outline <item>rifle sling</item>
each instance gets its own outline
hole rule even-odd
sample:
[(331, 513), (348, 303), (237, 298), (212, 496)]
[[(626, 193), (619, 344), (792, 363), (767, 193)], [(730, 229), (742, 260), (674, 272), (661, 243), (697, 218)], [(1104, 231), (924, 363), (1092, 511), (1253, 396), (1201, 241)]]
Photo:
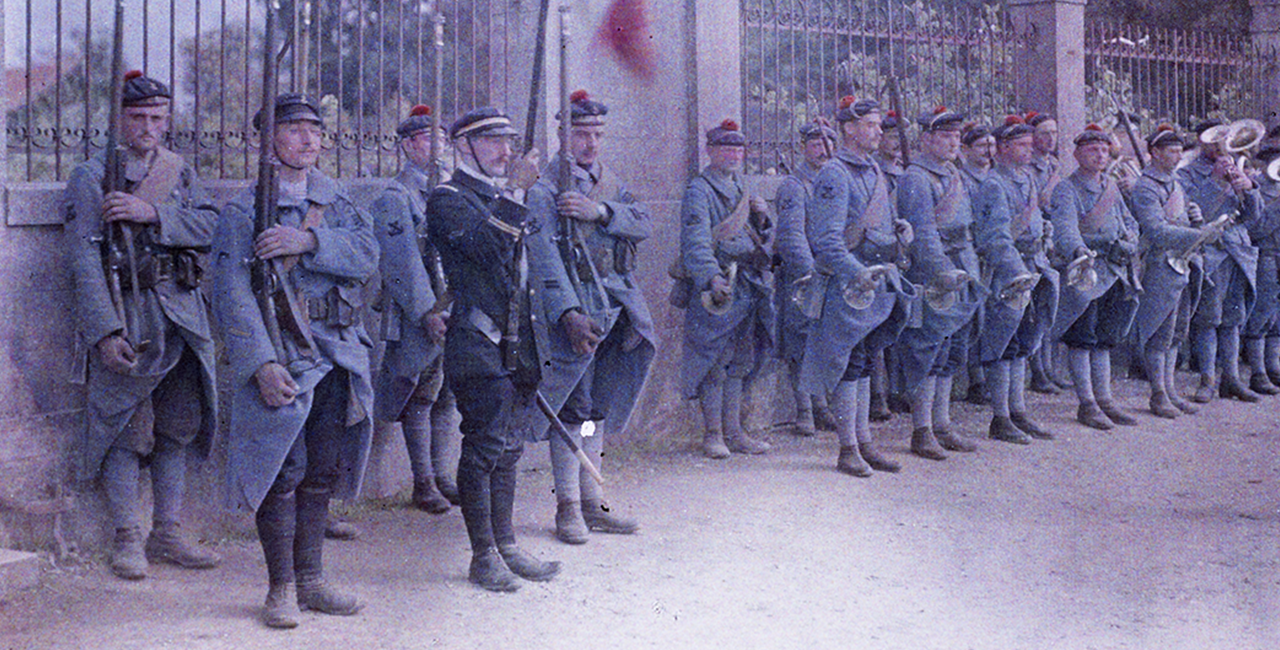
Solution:
[(132, 195), (152, 205), (161, 203), (170, 197), (181, 181), (182, 172), (185, 166), (184, 160), (177, 154), (160, 147), (156, 152), (155, 158), (147, 174), (132, 191)]
[[(304, 231), (315, 229), (324, 223), (324, 206), (315, 203), (311, 203), (308, 208), (302, 221), (298, 228)], [(282, 256), (280, 264), (283, 271), (287, 273), (298, 263), (300, 255)]]

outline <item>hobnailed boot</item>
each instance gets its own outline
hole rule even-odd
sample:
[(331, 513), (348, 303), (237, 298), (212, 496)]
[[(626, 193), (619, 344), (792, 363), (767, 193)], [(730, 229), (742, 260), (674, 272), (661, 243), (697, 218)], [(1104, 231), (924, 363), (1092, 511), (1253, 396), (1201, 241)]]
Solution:
[(1105, 401), (1099, 398), (1098, 403), (1098, 407), (1113, 424), (1124, 426), (1132, 426), (1137, 424), (1137, 420), (1131, 416), (1125, 413), (1112, 401)]
[(1153, 392), (1150, 398), (1150, 408), (1153, 414), (1166, 419), (1175, 419), (1182, 413), (1173, 403), (1166, 392), (1160, 391), (1158, 392)]
[(296, 520), (293, 555), (298, 606), (304, 610), (310, 610), (332, 615), (349, 616), (359, 612), (364, 605), (356, 597), (336, 591), (326, 580), (323, 571), (323, 548), (330, 495), (326, 492), (309, 492), (303, 487), (296, 491)]
[(712, 459), (725, 459), (730, 457), (730, 451), (725, 444), (722, 428), (723, 418), (723, 399), (724, 395), (723, 378), (720, 382), (710, 381), (703, 385), (700, 405), (705, 427), (702, 448), (704, 455)]
[(1261, 395), (1273, 395), (1280, 394), (1280, 388), (1273, 384), (1267, 375), (1264, 359), (1266, 341), (1261, 338), (1251, 338), (1245, 340), (1246, 355), (1251, 371), (1249, 382), (1249, 387), (1252, 391)]
[(719, 460), (729, 458), (731, 453), (724, 440), (722, 433), (718, 430), (709, 430), (704, 432), (704, 437), (702, 447), (703, 452), (706, 457)]
[(439, 491), (433, 478), (428, 478), (422, 481), (415, 481), (411, 498), (411, 504), (418, 509), (433, 514), (442, 514), (449, 511), (452, 507), (450, 501)]
[(555, 537), (565, 544), (576, 545), (586, 544), (589, 538), (588, 528), (584, 520), (581, 501), (559, 501), (557, 505), (555, 520)]
[(858, 449), (861, 456), (871, 468), (877, 471), (893, 473), (899, 472), (901, 468), (900, 464), (882, 455), (873, 442), (863, 442), (858, 444)]
[(994, 416), (989, 427), (989, 437), (994, 440), (1016, 444), (1027, 445), (1031, 444), (1032, 439), (1016, 427), (1012, 422), (1010, 418), (1001, 416)]
[(835, 416), (829, 405), (815, 405), (813, 409), (814, 424), (817, 430), (831, 432), (835, 431), (837, 425)]
[(799, 437), (811, 437), (816, 435), (816, 428), (814, 418), (814, 413), (812, 409), (798, 409), (797, 412), (796, 422), (793, 428), (793, 434)]
[(1198, 412), (1198, 408), (1185, 400), (1177, 388), (1176, 381), (1177, 348), (1168, 350), (1165, 354), (1165, 371), (1164, 376), (1166, 392), (1171, 403), (1179, 410), (1186, 414), (1194, 414)]
[(334, 516), (327, 517), (323, 535), (327, 538), (339, 541), (351, 541), (360, 538), (360, 531), (358, 527), (351, 523)]
[(451, 504), (455, 506), (460, 506), (461, 504), (457, 485), (453, 477), (437, 475), (434, 480), (436, 487), (442, 496)]
[(743, 379), (734, 377), (727, 377), (724, 383), (723, 424), (724, 437), (727, 448), (734, 453), (753, 455), (759, 455), (767, 452), (772, 448), (769, 443), (755, 439), (748, 435), (742, 423), (742, 409)]
[(270, 628), (285, 629), (295, 628), (299, 625), (301, 614), (297, 601), (294, 583), (290, 582), (270, 586), (264, 604), (261, 616), (263, 624)]
[(1044, 367), (1042, 354), (1038, 351), (1036, 353), (1029, 356), (1028, 361), (1031, 373), (1031, 381), (1030, 386), (1031, 390), (1041, 394), (1054, 395), (1058, 394), (1060, 391), (1056, 383), (1048, 376)]
[(182, 533), (180, 525), (176, 523), (161, 524), (151, 531), (146, 541), (145, 552), (147, 559), (153, 562), (166, 562), (190, 569), (210, 569), (218, 566), (221, 562), (221, 558), (218, 554), (201, 548), (187, 539)]
[(1275, 395), (1280, 394), (1280, 388), (1273, 384), (1264, 370), (1260, 372), (1253, 372), (1250, 377), (1249, 386), (1250, 390), (1261, 395)]
[(1113, 424), (1099, 406), (1096, 402), (1084, 402), (1079, 405), (1076, 418), (1078, 422), (1094, 429), (1106, 431), (1113, 428)]
[(614, 514), (611, 509), (602, 500), (584, 499), (581, 504), (581, 513), (587, 527), (591, 530), (611, 534), (633, 534), (639, 530), (639, 524), (634, 520), (623, 518)]
[(1210, 402), (1218, 392), (1218, 384), (1212, 372), (1208, 373), (1201, 373), (1199, 385), (1194, 393), (1190, 398), (1192, 402), (1203, 404)]
[(136, 528), (118, 528), (115, 534), (109, 564), (111, 571), (118, 577), (129, 580), (140, 580), (146, 577), (148, 563), (144, 552), (143, 539), (140, 530)]
[(1010, 415), (1010, 421), (1019, 429), (1033, 438), (1041, 440), (1050, 440), (1054, 439), (1054, 435), (1036, 423), (1032, 421), (1026, 413), (1019, 412), (1015, 412)]
[(517, 591), (521, 586), (518, 577), (511, 570), (496, 548), (491, 547), (483, 551), (474, 553), (470, 564), (468, 578), (470, 582), (489, 591), (508, 593)]
[(521, 578), (532, 581), (539, 582), (549, 581), (561, 571), (561, 563), (557, 561), (541, 561), (527, 554), (515, 544), (499, 546), (498, 552), (510, 571)]
[(977, 451), (977, 445), (948, 430), (942, 429), (935, 427), (933, 431), (934, 437), (942, 448), (948, 451), (964, 453), (971, 453)]
[(772, 449), (772, 446), (767, 442), (750, 437), (747, 433), (741, 431), (726, 440), (726, 445), (729, 450), (734, 453), (753, 455), (758, 455), (766, 453)]
[(1264, 358), (1265, 371), (1272, 384), (1280, 388), (1280, 337), (1269, 337), (1265, 339)]
[(860, 454), (857, 445), (840, 446), (836, 467), (839, 472), (853, 476), (860, 477), (869, 477), (873, 475), (873, 471)]
[(885, 422), (891, 420), (894, 412), (905, 412), (909, 409), (903, 408), (899, 405), (899, 409), (891, 409), (889, 403), (893, 398), (882, 393), (878, 393), (873, 391), (871, 397), (871, 403), (869, 409), (869, 416), (871, 421), (878, 422)]
[(1093, 385), (1097, 396), (1097, 403), (1099, 408), (1110, 419), (1113, 424), (1124, 426), (1132, 426), (1137, 424), (1136, 419), (1125, 413), (1115, 405), (1112, 394), (1111, 377), (1111, 354), (1109, 350), (1103, 349), (1090, 351), (1090, 361)]
[(939, 443), (935, 438), (934, 433), (930, 427), (918, 427), (912, 431), (911, 449), (912, 453), (923, 458), (931, 460), (940, 461), (945, 460), (947, 457)]
[(1255, 403), (1260, 401), (1260, 396), (1245, 386), (1237, 376), (1226, 373), (1224, 373), (1219, 384), (1219, 396), (1225, 398), (1234, 398), (1247, 403)]

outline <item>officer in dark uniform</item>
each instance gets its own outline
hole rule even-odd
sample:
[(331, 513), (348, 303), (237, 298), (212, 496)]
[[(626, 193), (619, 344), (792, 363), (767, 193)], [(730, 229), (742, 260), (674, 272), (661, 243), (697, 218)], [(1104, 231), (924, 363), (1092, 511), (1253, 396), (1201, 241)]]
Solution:
[[(462, 115), (449, 128), (460, 162), (450, 181), (436, 188), (429, 198), (427, 214), (428, 233), (440, 255), (449, 286), (456, 296), (445, 342), (445, 372), (456, 395), (463, 438), (458, 473), (459, 498), (473, 553), (469, 574), (470, 581), (490, 591), (513, 592), (521, 586), (517, 578), (546, 581), (560, 572), (560, 562), (541, 562), (519, 549), (512, 524), (517, 464), (526, 441), (541, 436), (534, 429), (535, 395), (540, 379), (540, 362), (550, 359), (547, 324), (541, 314), (555, 313), (572, 346), (590, 351), (598, 340), (552, 250), (536, 245), (541, 239), (528, 234), (548, 225), (529, 218), (523, 194), (538, 179), (532, 155), (521, 160), (512, 154), (512, 138), (517, 134), (506, 115), (493, 108), (479, 108)], [(558, 275), (545, 275), (537, 269), (558, 269)]]
[[(103, 195), (106, 157), (102, 153), (76, 166), (66, 188), (68, 259), (74, 280), (78, 323), (77, 344), (78, 381), (87, 381), (87, 432), (80, 444), (80, 477), (88, 481), (101, 474), (115, 536), (110, 558), (111, 571), (124, 579), (144, 578), (148, 560), (171, 562), (189, 568), (212, 568), (220, 562), (217, 555), (193, 545), (180, 530), (188, 451), (206, 456), (216, 420), (215, 356), (202, 280), (202, 267), (219, 213), (197, 187), (194, 169), (161, 145), (169, 128), (172, 96), (167, 86), (134, 70), (124, 80), (119, 134), (121, 187)], [(120, 287), (119, 304), (114, 304), (104, 257), (127, 248), (114, 243), (108, 229), (119, 227), (129, 239), (135, 255), (115, 266)], [(152, 530), (144, 546), (138, 492), (140, 467), (149, 462), (154, 500)]]

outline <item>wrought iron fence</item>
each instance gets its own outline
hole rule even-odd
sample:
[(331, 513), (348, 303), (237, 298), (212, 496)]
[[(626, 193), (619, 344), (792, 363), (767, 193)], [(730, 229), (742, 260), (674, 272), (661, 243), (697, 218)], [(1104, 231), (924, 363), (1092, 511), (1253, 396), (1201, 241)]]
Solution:
[[(328, 127), (320, 166), (335, 177), (387, 176), (397, 169), (395, 126), (413, 104), (427, 101), (433, 94), (433, 11), (444, 16), (444, 38), (441, 115), (446, 121), (472, 106), (488, 103), (491, 66), (497, 64), (488, 44), (495, 18), (488, 0), (282, 0), (277, 43), (290, 42), (280, 68), (281, 92), (302, 90), (319, 100)], [(168, 145), (192, 160), (203, 179), (244, 179), (252, 176), (258, 146), (250, 123), (261, 98), (264, 3), (260, 0), (132, 0), (126, 4), (125, 69), (138, 68), (169, 84), (175, 94), (173, 122)], [(112, 27), (113, 0), (26, 0), (6, 18), (22, 26), (21, 78), (11, 69), (6, 76), (7, 179), (11, 182), (64, 181), (76, 163), (100, 150), (105, 145)]]
[(1277, 73), (1276, 49), (1257, 47), (1248, 35), (1215, 31), (1170, 29), (1112, 22), (1087, 17), (1085, 39), (1088, 116), (1092, 121), (1107, 122), (1113, 120), (1117, 105), (1138, 115), (1148, 129), (1160, 121), (1192, 126), (1194, 122), (1209, 116), (1229, 118), (1262, 117), (1261, 91)]
[(1020, 71), (1013, 65), (1013, 51), (1028, 39), (1015, 31), (1002, 5), (890, 0), (742, 0), (742, 56), (744, 127), (748, 141), (748, 170), (756, 173), (783, 172), (796, 156), (796, 128), (819, 115), (831, 115), (840, 96), (876, 97), (888, 111), (887, 79), (896, 78), (901, 91), (901, 113), (910, 119), (940, 104), (965, 112), (980, 122), (992, 122), (1019, 108)]

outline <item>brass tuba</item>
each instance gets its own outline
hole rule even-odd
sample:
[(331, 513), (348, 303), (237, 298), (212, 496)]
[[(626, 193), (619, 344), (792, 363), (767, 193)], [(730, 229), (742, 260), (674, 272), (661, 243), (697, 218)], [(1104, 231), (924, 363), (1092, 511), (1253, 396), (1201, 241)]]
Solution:
[(1257, 147), (1265, 136), (1267, 129), (1261, 121), (1254, 119), (1240, 119), (1232, 122), (1215, 126), (1205, 130), (1199, 137), (1200, 141), (1205, 144), (1220, 143), (1224, 153), (1234, 157), (1236, 166), (1241, 171), (1245, 171), (1249, 158), (1248, 152)]

